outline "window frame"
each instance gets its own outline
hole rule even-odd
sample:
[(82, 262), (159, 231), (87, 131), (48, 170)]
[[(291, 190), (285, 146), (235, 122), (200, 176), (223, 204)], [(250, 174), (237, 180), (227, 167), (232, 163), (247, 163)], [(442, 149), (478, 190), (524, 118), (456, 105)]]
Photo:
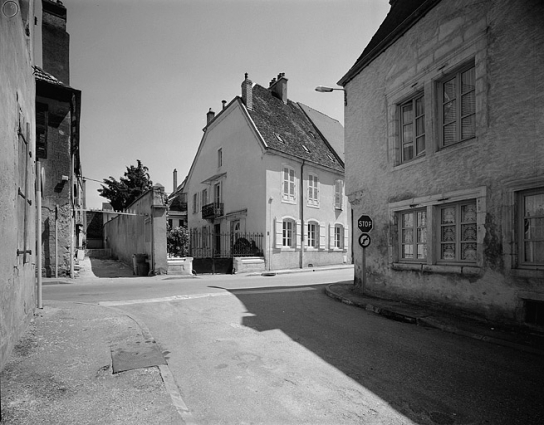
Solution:
[[(408, 210), (398, 211), (398, 217), (399, 229), (398, 234), (399, 258), (399, 262), (405, 263), (426, 263), (428, 258), (429, 248), (429, 237), (428, 239), (429, 229), (427, 215), (427, 208), (413, 208)], [(403, 241), (403, 230), (412, 228), (412, 243), (408, 244)], [(412, 219), (413, 227), (403, 227), (404, 221), (403, 216), (409, 214), (413, 215)], [(415, 256), (411, 258), (404, 257), (404, 252), (403, 247), (411, 244), (413, 253)], [(425, 242), (421, 244), (418, 240), (418, 230), (425, 228)], [(421, 212), (425, 212), (425, 226), (419, 226), (420, 222), (417, 214)], [(418, 245), (424, 245), (425, 257), (419, 257), (418, 255)]]
[[(297, 199), (296, 182), (296, 172), (294, 168), (287, 165), (283, 165), (281, 174), (281, 178), (282, 186), (281, 185), (282, 202), (292, 203), (296, 203)], [(285, 178), (287, 173), (287, 179)], [(287, 191), (285, 190), (287, 187)]]
[(334, 227), (334, 236), (333, 240), (334, 242), (333, 249), (338, 249), (340, 250), (344, 248), (343, 246), (344, 236), (344, 226), (343, 226), (339, 224), (335, 224)]
[(307, 205), (316, 207), (320, 205), (319, 198), (320, 186), (318, 174), (314, 173), (308, 173), (307, 194), (308, 198), (307, 201)]
[(313, 249), (319, 249), (320, 233), (319, 234), (320, 225), (317, 221), (312, 220), (307, 222), (307, 232), (306, 247)]
[(218, 168), (221, 168), (223, 164), (223, 155), (222, 148), (219, 148), (217, 152)]
[(296, 226), (296, 222), (291, 219), (282, 219), (282, 248), (295, 248)]
[[(398, 122), (398, 126), (399, 164), (402, 164), (410, 162), (425, 156), (426, 148), (426, 135), (425, 131), (426, 127), (425, 102), (425, 95), (424, 91), (420, 91), (397, 104)], [(403, 127), (409, 124), (403, 121), (403, 108), (410, 104), (411, 105), (413, 117), (410, 123), (413, 127), (412, 134), (413, 135), (411, 143), (413, 150), (413, 156), (407, 160), (405, 157), (404, 150), (405, 144)], [(423, 123), (423, 133), (419, 135), (417, 133), (417, 119), (421, 119)], [(417, 149), (417, 140), (421, 138), (423, 139), (423, 150), (418, 154)], [(420, 101), (424, 112), (420, 115), (417, 115), (417, 102)]]
[[(473, 59), (466, 63), (460, 66), (437, 81), (437, 95), (438, 129), (437, 127), (439, 145), (439, 149), (444, 149), (475, 138), (476, 136), (476, 114), (477, 110), (476, 105), (476, 71), (475, 60)], [(474, 104), (473, 113), (462, 116), (462, 97), (471, 92), (474, 92)], [(461, 80), (462, 74), (472, 69), (474, 73), (474, 84), (472, 90), (462, 92), (462, 87)], [(462, 120), (470, 116), (474, 116), (474, 126), (473, 133), (470, 137), (462, 138)], [(454, 100), (456, 101), (455, 114), (455, 120), (444, 124), (444, 105)], [(453, 123), (455, 121), (455, 128), (456, 136), (455, 141), (446, 144), (444, 138), (444, 130), (445, 126)], [(449, 101), (444, 101), (444, 86), (447, 82), (455, 80), (455, 98)]]
[[(436, 221), (435, 225), (437, 231), (436, 244), (436, 252), (437, 264), (476, 264), (477, 262), (478, 229), (477, 216), (477, 203), (475, 199), (469, 199), (441, 205), (435, 207), (436, 213)], [(455, 259), (442, 259), (442, 245), (451, 244), (451, 242), (443, 242), (442, 237), (442, 228), (450, 227), (455, 225), (455, 239), (454, 243), (455, 247)], [(463, 225), (472, 224), (473, 222), (476, 229), (476, 233), (474, 241), (468, 242), (462, 240), (462, 235), (461, 230)], [(455, 207), (455, 222), (453, 225), (448, 223), (444, 224), (441, 219), (443, 209)], [(474, 211), (475, 217), (474, 221), (461, 221), (462, 217), (462, 207), (470, 204), (470, 205), (474, 204)], [(474, 244), (474, 260), (461, 259), (463, 244), (470, 244), (468, 243)]]

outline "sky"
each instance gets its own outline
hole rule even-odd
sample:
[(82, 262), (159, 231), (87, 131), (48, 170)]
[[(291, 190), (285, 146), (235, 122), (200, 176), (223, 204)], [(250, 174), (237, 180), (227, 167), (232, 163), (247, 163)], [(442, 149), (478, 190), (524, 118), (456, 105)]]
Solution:
[(230, 101), (241, 94), (241, 84), (246, 72), (254, 83), (267, 87), (271, 79), (283, 72), (288, 80), (288, 96), (290, 100), (303, 103), (343, 123), (343, 92), (321, 93), (315, 91), (316, 85), (334, 86), (355, 62), (391, 8), (388, 0), (62, 0), (67, 12), (67, 30), (70, 35), (70, 86), (82, 91), (80, 143), (83, 176), (87, 179), (87, 209), (98, 209), (106, 199), (99, 196), (100, 181), (111, 176), (119, 180), (129, 165), (136, 165), (138, 159), (149, 168), (151, 180), (164, 186), (167, 193), (173, 191), (173, 170), (177, 169), (178, 185), (187, 175), (201, 140), (208, 110), (221, 111), (221, 100)]

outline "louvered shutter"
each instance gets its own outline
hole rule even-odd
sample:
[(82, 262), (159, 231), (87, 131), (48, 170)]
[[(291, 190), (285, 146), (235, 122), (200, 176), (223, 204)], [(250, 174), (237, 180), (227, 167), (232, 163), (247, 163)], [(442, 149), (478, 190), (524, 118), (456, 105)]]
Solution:
[(283, 244), (283, 239), (282, 241), (283, 233), (283, 222), (277, 218), (275, 220), (275, 248), (281, 248)]
[(301, 248), (301, 239), (302, 241), (301, 234), (301, 230), (302, 232), (301, 226), (301, 222), (302, 221), (298, 220), (296, 222), (296, 248)]
[(329, 224), (329, 249), (331, 249), (331, 250), (335, 248), (335, 242), (334, 244), (335, 238), (335, 225), (333, 224)]
[(348, 250), (349, 242), (349, 227), (347, 226), (345, 226), (343, 230), (344, 232), (344, 239), (343, 250), (346, 251)]
[(325, 249), (326, 247), (326, 228), (325, 223), (320, 223), (319, 228), (319, 248), (321, 249)]

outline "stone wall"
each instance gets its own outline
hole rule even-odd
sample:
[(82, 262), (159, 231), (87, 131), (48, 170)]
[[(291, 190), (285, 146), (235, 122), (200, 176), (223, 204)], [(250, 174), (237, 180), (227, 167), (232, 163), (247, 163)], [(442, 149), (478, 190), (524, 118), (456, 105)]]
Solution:
[[(0, 12), (0, 112), (0, 148), (2, 153), (0, 157), (0, 226), (1, 230), (0, 277), (0, 370), (2, 370), (13, 348), (25, 330), (36, 304), (35, 293), (35, 245), (36, 239), (34, 182), (35, 178), (35, 139), (34, 135), (35, 121), (35, 86), (32, 65), (32, 33), (28, 38), (25, 34), (25, 25), (27, 18), (20, 13), (10, 18)], [(26, 200), (19, 195), (19, 188), (25, 193)], [(25, 255), (17, 252), (25, 249), (30, 251)]]
[(133, 254), (147, 254), (151, 274), (164, 274), (168, 271), (167, 258), (166, 229), (166, 210), (164, 190), (163, 186), (155, 186), (135, 200), (123, 213), (104, 224), (104, 232), (105, 248), (111, 249), (113, 256), (128, 265), (133, 266)]
[[(523, 298), (544, 299), (543, 274), (541, 270), (519, 270), (516, 220), (516, 196), (520, 190), (544, 186), (544, 123), (542, 112), (544, 97), (544, 6), (537, 0), (522, 2), (504, 0), (474, 2), (466, 0), (441, 1), (415, 25), (346, 85), (348, 100), (345, 117), (346, 137), (346, 188), (354, 213), (354, 221), (363, 213), (373, 217), (372, 244), (367, 250), (367, 269), (364, 291), (374, 295), (429, 304), (441, 308), (449, 308), (495, 320), (523, 322)], [(428, 241), (428, 260), (422, 263), (400, 261), (399, 211), (424, 208), (430, 220), (437, 224), (437, 206), (472, 198), (477, 204), (477, 256), (474, 264), (442, 264), (437, 251), (439, 228), (433, 227), (432, 239)], [(475, 64), (476, 137), (447, 147), (440, 147), (438, 136), (438, 83), (447, 75), (468, 64)], [(400, 122), (399, 104), (420, 92), (424, 95), (426, 148), (424, 157), (401, 163), (399, 150)], [(361, 284), (363, 279), (361, 247), (354, 245), (356, 283)]]

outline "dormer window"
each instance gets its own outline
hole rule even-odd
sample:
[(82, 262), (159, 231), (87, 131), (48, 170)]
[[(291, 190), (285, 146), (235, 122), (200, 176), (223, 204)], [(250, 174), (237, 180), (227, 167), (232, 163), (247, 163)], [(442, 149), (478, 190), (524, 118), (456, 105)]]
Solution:
[(284, 141), (279, 134), (275, 133), (274, 134), (278, 140), (279, 141), (282, 143), (286, 143)]
[(304, 145), (302, 145), (302, 146), (306, 153), (310, 153), (310, 150)]

